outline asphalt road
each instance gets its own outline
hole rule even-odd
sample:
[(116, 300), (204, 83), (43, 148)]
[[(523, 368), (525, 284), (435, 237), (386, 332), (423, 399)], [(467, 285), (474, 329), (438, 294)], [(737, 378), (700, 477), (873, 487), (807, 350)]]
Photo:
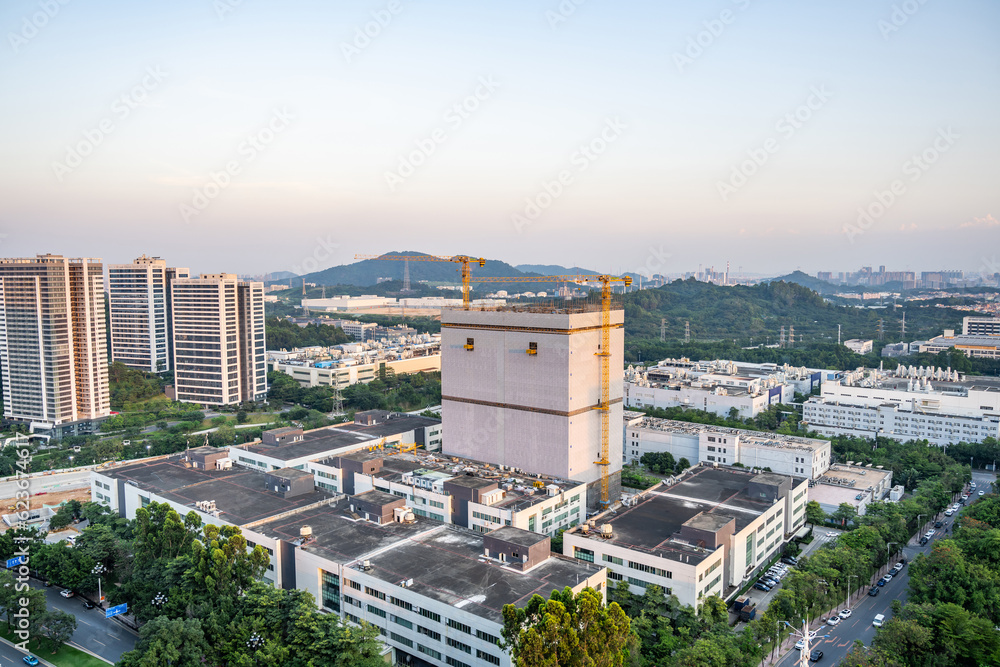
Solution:
[[(880, 594), (871, 598), (864, 592), (854, 597), (851, 602), (852, 616), (835, 626), (820, 626), (819, 635), (830, 635), (811, 644), (810, 650), (818, 649), (823, 652), (822, 664), (836, 665), (844, 658), (856, 639), (862, 640), (866, 645), (870, 645), (877, 629), (871, 624), (876, 614), (884, 614), (887, 620), (892, 617), (891, 606), (893, 600), (898, 599), (902, 602), (906, 601), (909, 577), (908, 565), (885, 586), (880, 588)], [(937, 530), (926, 546), (920, 547), (918, 541), (923, 532), (932, 528), (932, 522), (910, 540), (902, 552), (909, 564), (918, 553), (929, 554), (936, 540), (948, 536), (952, 521), (958, 516), (946, 517), (942, 514), (941, 519), (949, 525)], [(972, 477), (977, 486), (970, 500), (977, 499), (979, 490), (989, 491), (989, 486), (996, 478), (992, 472), (974, 471)], [(800, 652), (793, 649), (776, 664), (780, 667), (794, 667), (800, 659)], [(885, 573), (884, 567), (875, 580)], [(818, 624), (813, 624), (810, 629), (815, 629)], [(839, 606), (835, 611), (841, 610), (844, 606)], [(893, 564), (899, 559), (895, 555)]]
[[(58, 609), (76, 616), (78, 625), (70, 644), (84, 648), (111, 662), (117, 662), (122, 654), (134, 648), (138, 639), (135, 633), (125, 628), (118, 622), (104, 617), (104, 611), (100, 609), (87, 610), (83, 606), (83, 601), (80, 597), (64, 598), (59, 594), (61, 589), (55, 586), (45, 588), (42, 584), (32, 581), (31, 587), (46, 591), (48, 609)], [(5, 663), (0, 660), (0, 667)]]

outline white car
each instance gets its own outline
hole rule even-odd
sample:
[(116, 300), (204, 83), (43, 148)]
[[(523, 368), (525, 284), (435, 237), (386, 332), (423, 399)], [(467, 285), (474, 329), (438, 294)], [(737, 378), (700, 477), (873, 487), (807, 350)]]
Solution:
[(893, 569), (896, 573), (900, 572), (903, 568), (903, 565), (900, 563), (898, 563), (894, 565)]
[(65, 598), (69, 598), (74, 597), (75, 593), (72, 590), (68, 589), (63, 589), (65, 590), (60, 591), (60, 595)]
[(894, 575), (891, 573), (887, 573), (883, 578), (887, 583), (891, 581), (892, 580)]
[(845, 609), (840, 612), (839, 611), (839, 616), (841, 619), (845, 619), (850, 618), (852, 614), (852, 610), (848, 609)]
[(805, 643), (805, 639), (800, 639), (795, 645), (795, 649), (801, 651), (804, 647)]
[(838, 536), (836, 532), (827, 532), (826, 535), (826, 537), (830, 537), (830, 538)]
[(841, 622), (841, 618), (838, 616), (832, 616), (827, 620), (827, 624), (831, 626), (835, 626)]
[(872, 625), (875, 627), (880, 627), (884, 624), (885, 617), (883, 614), (879, 614), (874, 617)]
[(978, 493), (979, 496), (983, 496), (985, 493), (984, 491), (980, 490)]

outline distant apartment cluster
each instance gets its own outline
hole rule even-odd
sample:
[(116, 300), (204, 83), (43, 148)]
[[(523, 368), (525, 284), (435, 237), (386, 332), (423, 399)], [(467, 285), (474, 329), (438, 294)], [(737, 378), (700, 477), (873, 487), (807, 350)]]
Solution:
[(887, 271), (885, 265), (881, 265), (876, 269), (872, 266), (865, 266), (855, 272), (817, 272), (817, 279), (840, 285), (857, 285), (880, 286), (888, 284), (898, 285), (902, 289), (911, 289), (922, 287), (931, 289), (964, 284), (966, 280), (964, 272), (960, 270), (948, 270), (926, 271), (920, 272), (919, 279), (914, 271)]
[(130, 264), (109, 264), (105, 293), (104, 263), (97, 258), (72, 258), (49, 254), (28, 258), (0, 258), (0, 368), (3, 374), (4, 420), (27, 425), (31, 431), (58, 437), (91, 433), (111, 414), (108, 378), (109, 340), (111, 359), (145, 372), (174, 371), (174, 395), (178, 400), (209, 405), (223, 405), (265, 398), (267, 391), (262, 283), (240, 281), (233, 274), (215, 274), (192, 278), (187, 268), (168, 267), (163, 259), (143, 255)]

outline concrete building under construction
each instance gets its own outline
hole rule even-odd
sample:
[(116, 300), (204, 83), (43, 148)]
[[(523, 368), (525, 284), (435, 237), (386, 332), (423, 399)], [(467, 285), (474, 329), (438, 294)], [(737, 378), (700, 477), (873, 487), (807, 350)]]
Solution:
[[(449, 430), (442, 449), (445, 453), (546, 475), (588, 483), (588, 506), (596, 507), (600, 499), (602, 442), (602, 313), (599, 303), (579, 306), (520, 307), (489, 310), (446, 309), (442, 311), (442, 419)], [(610, 502), (617, 500), (621, 493), (623, 365), (624, 311), (618, 309), (610, 311), (608, 412), (610, 420), (608, 470)]]

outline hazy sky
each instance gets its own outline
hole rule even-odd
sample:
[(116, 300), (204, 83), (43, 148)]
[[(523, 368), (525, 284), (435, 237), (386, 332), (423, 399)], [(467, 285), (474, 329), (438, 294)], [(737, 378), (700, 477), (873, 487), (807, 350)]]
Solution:
[(5, 0), (0, 6), (0, 257), (52, 252), (125, 263), (144, 251), (198, 272), (306, 271), (352, 261), (354, 254), (409, 249), (439, 254), (467, 253), (516, 262), (576, 264), (600, 270), (679, 272), (709, 265), (772, 274), (799, 268), (811, 272), (883, 264), (897, 270), (1000, 267), (1000, 39), (1000, 4), (994, 0), (718, 0), (709, 2), (408, 0), (341, 2), (238, 0), (176, 0), (166, 3), (83, 0)]

